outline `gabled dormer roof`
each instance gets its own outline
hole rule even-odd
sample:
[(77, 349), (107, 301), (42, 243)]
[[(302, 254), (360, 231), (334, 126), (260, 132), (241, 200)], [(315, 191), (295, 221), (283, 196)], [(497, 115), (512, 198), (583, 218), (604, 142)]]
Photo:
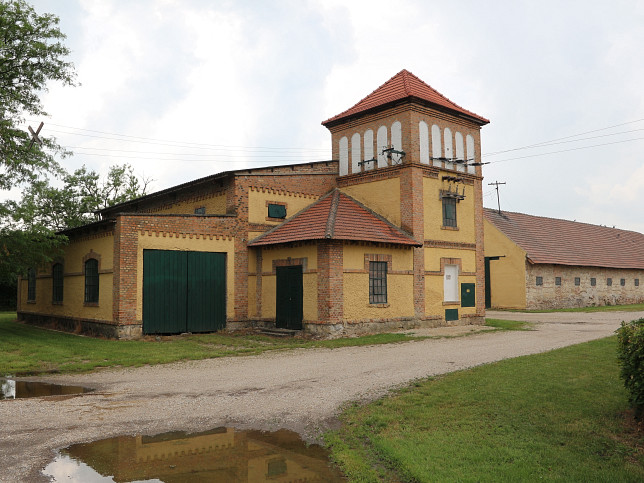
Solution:
[(336, 188), (288, 220), (248, 243), (248, 246), (259, 246), (293, 242), (324, 239), (362, 241), (413, 246), (423, 246), (408, 234), (345, 193)]
[(429, 104), (442, 110), (446, 110), (469, 118), (480, 125), (488, 124), (489, 120), (459, 106), (444, 96), (410, 72), (403, 69), (373, 92), (349, 109), (323, 122), (322, 125), (329, 127), (346, 118), (380, 108), (401, 100), (407, 99)]

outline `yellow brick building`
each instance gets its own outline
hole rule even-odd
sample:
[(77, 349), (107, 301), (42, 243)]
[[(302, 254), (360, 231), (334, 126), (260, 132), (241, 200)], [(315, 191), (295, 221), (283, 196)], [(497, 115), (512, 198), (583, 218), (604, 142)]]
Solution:
[(68, 330), (119, 338), (159, 333), (198, 332), (245, 327), (270, 326), (335, 336), (400, 328), (458, 323), (483, 323), (484, 313), (483, 217), (480, 158), (480, 128), (489, 121), (450, 101), (405, 69), (348, 110), (322, 123), (331, 131), (333, 161), (232, 171), (209, 176), (103, 210), (100, 222), (65, 232), (71, 240), (61, 260), (33, 272), (19, 283), (19, 317), (31, 323), (52, 325)]

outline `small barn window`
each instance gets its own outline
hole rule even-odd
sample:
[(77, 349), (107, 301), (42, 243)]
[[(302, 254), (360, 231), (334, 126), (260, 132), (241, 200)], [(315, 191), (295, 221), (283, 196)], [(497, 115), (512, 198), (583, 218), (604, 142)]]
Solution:
[(574, 280), (575, 286), (580, 286), (580, 277), (575, 277), (575, 282)]
[(457, 227), (456, 206), (456, 199), (452, 198), (444, 197), (442, 200), (443, 222), (443, 227)]
[(590, 280), (591, 286), (596, 286), (596, 278), (591, 278)]
[(277, 204), (268, 204), (268, 217), (271, 218), (285, 219), (286, 217), (286, 207), (285, 205)]
[(560, 286), (561, 286), (562, 282), (562, 281), (561, 277), (555, 277), (555, 285)]
[(98, 264), (98, 260), (92, 258), (85, 261), (85, 290), (84, 303), (98, 303), (99, 299), (99, 283)]
[(369, 304), (387, 304), (387, 262), (379, 262), (369, 261)]
[(639, 286), (639, 279), (635, 279), (634, 281), (634, 285), (637, 286)]
[(625, 286), (626, 285), (626, 281), (623, 277), (621, 280), (620, 278), (620, 284), (621, 286)]
[(607, 286), (612, 286), (612, 278), (607, 278)]
[(27, 275), (27, 301), (36, 301), (36, 269), (30, 268)]
[(60, 263), (55, 263), (52, 268), (52, 303), (63, 303), (63, 265)]
[(202, 206), (202, 207), (195, 208), (194, 213), (194, 214), (199, 215), (205, 215), (206, 213), (206, 208)]
[(536, 276), (536, 285), (538, 286), (542, 286), (543, 284), (543, 277), (541, 276)]

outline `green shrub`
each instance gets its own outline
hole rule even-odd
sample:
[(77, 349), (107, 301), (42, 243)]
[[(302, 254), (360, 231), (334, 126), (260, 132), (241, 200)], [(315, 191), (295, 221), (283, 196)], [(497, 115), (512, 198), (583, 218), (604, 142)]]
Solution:
[(621, 369), (620, 374), (629, 393), (629, 400), (635, 410), (635, 418), (640, 419), (644, 410), (644, 318), (627, 323), (622, 322), (621, 327), (617, 330), (618, 338), (618, 359)]

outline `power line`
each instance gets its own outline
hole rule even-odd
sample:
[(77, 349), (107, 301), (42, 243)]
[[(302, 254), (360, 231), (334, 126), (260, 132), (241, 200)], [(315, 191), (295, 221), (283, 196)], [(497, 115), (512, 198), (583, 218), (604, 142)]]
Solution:
[[(644, 121), (644, 118), (636, 120), (588, 131), (551, 140), (515, 148), (489, 153), (482, 154), (482, 156), (491, 156), (513, 151), (545, 146), (551, 144), (557, 144), (557, 142), (591, 133), (598, 132), (626, 125)], [(625, 131), (624, 133), (640, 131), (640, 129), (632, 131)], [(574, 142), (578, 140), (566, 141), (569, 142)], [(594, 137), (585, 139), (593, 139)], [(615, 134), (621, 134), (620, 132)], [(596, 136), (601, 137), (603, 136)]]

